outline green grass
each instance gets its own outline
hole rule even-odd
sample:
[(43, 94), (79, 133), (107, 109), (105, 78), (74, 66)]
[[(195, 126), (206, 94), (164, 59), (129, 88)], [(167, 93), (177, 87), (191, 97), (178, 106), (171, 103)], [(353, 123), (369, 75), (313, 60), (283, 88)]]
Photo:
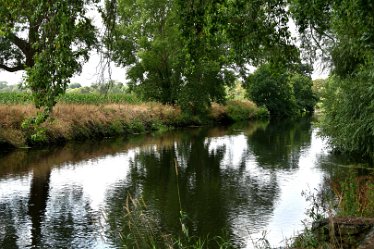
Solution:
[[(361, 219), (370, 218), (374, 217), (374, 173), (360, 174), (352, 168), (348, 170), (338, 177), (334, 177), (326, 180), (332, 190), (323, 189), (318, 194), (304, 193), (307, 201), (311, 203), (311, 207), (306, 211), (312, 222), (315, 225), (328, 219), (328, 225), (311, 227), (306, 223), (302, 234), (291, 240), (292, 248), (314, 248), (318, 249), (327, 248), (357, 248), (352, 246), (362, 242), (357, 232), (351, 234), (351, 238), (349, 234), (355, 229), (359, 230), (364, 223), (349, 227), (341, 224), (339, 228), (333, 220), (336, 218), (346, 219), (348, 221), (357, 218)], [(351, 165), (355, 167), (358, 165)]]

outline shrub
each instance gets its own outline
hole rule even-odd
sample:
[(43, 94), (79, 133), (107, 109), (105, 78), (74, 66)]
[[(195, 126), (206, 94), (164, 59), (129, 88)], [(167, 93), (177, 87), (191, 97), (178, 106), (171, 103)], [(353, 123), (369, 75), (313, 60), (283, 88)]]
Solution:
[(257, 107), (253, 102), (249, 101), (228, 101), (227, 104), (226, 108), (227, 112), (227, 115), (231, 120), (236, 121), (240, 121), (253, 119), (255, 116)]

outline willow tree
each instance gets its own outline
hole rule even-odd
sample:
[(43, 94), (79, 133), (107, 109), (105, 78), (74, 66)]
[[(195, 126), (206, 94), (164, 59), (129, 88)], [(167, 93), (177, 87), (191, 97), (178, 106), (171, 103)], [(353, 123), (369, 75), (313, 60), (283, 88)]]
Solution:
[(374, 5), (373, 1), (353, 0), (324, 0), (308, 1), (290, 0), (290, 9), (302, 36), (302, 41), (307, 55), (311, 58), (317, 58), (321, 55), (328, 62), (331, 69), (331, 76), (328, 81), (324, 104), (326, 117), (323, 123), (323, 130), (330, 138), (333, 145), (339, 150), (346, 152), (351, 152), (374, 159), (374, 77), (373, 73), (374, 67)]
[[(128, 67), (127, 76), (130, 80), (129, 84), (131, 89), (134, 90), (145, 99), (159, 101), (165, 103), (175, 103), (176, 101), (180, 82), (179, 55), (181, 49), (179, 38), (179, 33), (174, 24), (177, 19), (173, 2), (169, 0), (146, 1), (142, 0), (118, 0), (116, 4), (117, 8), (115, 28), (112, 31), (113, 42), (107, 38), (107, 44), (113, 49), (112, 57), (117, 63)], [(112, 1), (107, 1), (106, 22), (110, 24), (110, 14)]]
[(224, 86), (232, 84), (236, 73), (241, 69), (241, 76), (247, 76), (246, 66), (260, 64), (270, 60), (282, 60), (286, 62), (290, 57), (295, 55), (295, 49), (290, 40), (290, 33), (287, 28), (288, 15), (286, 9), (285, 1), (281, 0), (255, 1), (234, 0), (236, 1), (220, 0), (197, 1), (185, 0), (162, 0), (152, 1), (138, 0), (134, 1), (126, 0), (118, 0), (118, 14), (116, 21), (113, 44), (113, 59), (118, 63), (129, 67), (128, 76), (134, 89), (140, 90), (146, 97), (166, 103), (177, 103), (186, 111), (193, 114), (200, 114), (205, 112), (212, 101), (224, 101), (225, 97)]
[(32, 91), (34, 102), (37, 108), (43, 108), (48, 113), (56, 103), (56, 99), (60, 94), (64, 93), (69, 82), (69, 78), (81, 70), (82, 63), (88, 59), (89, 52), (97, 42), (95, 34), (96, 32), (91, 20), (86, 15), (88, 5), (99, 1), (97, 0), (80, 0), (70, 1), (58, 0), (54, 1), (24, 0), (0, 0), (0, 69), (12, 72), (22, 70), (26, 71), (25, 85)]

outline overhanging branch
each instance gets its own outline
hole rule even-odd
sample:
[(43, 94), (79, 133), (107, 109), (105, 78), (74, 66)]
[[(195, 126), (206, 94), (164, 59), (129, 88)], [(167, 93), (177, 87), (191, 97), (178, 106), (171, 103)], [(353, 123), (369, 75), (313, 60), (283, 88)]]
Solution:
[(19, 37), (12, 33), (8, 34), (8, 39), (15, 45), (26, 55), (29, 53), (30, 49), (30, 47), (29, 43), (25, 40)]
[(0, 64), (0, 69), (1, 69), (5, 70), (9, 72), (14, 72), (22, 70), (26, 69), (25, 68), (25, 66), (23, 65), (19, 65), (12, 67), (10, 67), (6, 65)]

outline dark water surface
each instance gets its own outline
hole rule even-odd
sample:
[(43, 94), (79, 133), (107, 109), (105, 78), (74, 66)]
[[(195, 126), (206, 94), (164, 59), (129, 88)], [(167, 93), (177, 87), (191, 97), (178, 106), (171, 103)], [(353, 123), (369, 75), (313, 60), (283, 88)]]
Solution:
[[(302, 191), (315, 191), (323, 186), (323, 178), (329, 176), (332, 165), (339, 163), (338, 159), (331, 155), (309, 119), (293, 122), (257, 123), (211, 128), (194, 128), (157, 135), (138, 136), (129, 140), (119, 139), (69, 144), (63, 147), (38, 150), (19, 150), (11, 152), (0, 152), (0, 248), (121, 248), (119, 230), (124, 212), (123, 208), (128, 195), (137, 198), (142, 197), (157, 225), (165, 232), (177, 234), (180, 229), (180, 202), (187, 217), (186, 222), (192, 235), (211, 237), (224, 234), (239, 247), (248, 248), (266, 231), (268, 239), (273, 246), (278, 246), (302, 228), (302, 221), (307, 217), (305, 212), (309, 204), (301, 194)], [(174, 172), (177, 163), (178, 175)], [(177, 182), (180, 192), (178, 196)]]

